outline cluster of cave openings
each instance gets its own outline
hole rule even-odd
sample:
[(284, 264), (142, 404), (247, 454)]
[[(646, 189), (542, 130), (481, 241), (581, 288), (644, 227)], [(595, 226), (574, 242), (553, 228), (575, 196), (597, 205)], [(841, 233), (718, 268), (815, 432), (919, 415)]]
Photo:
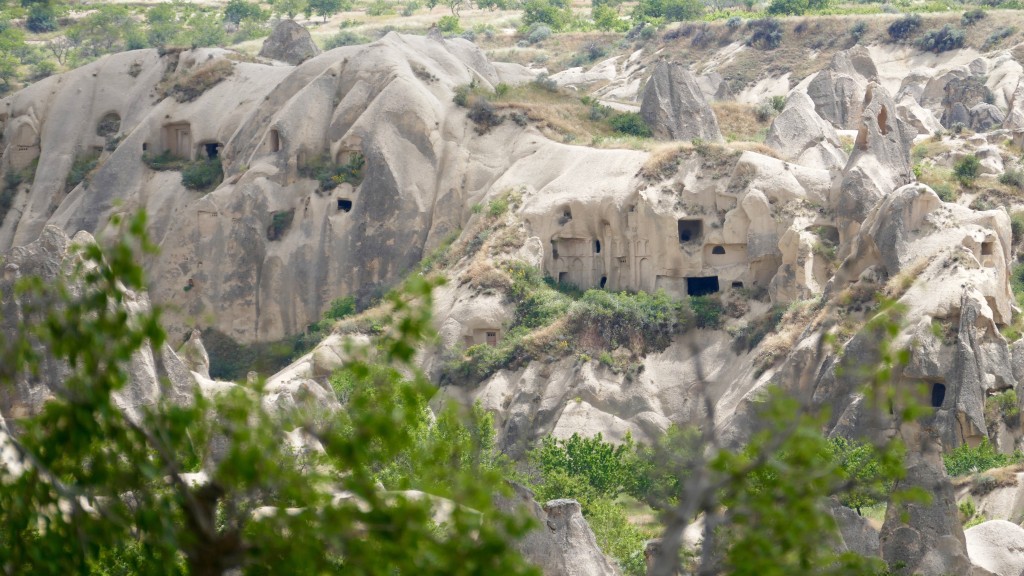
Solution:
[(699, 219), (680, 219), (678, 222), (678, 237), (680, 243), (697, 242), (701, 240), (703, 231), (703, 221)]
[(939, 383), (933, 383), (931, 391), (931, 406), (935, 408), (941, 408), (945, 399), (946, 389), (946, 385)]
[(347, 213), (351, 211), (353, 206), (352, 200), (344, 198), (337, 198), (337, 207), (338, 211)]
[(690, 296), (701, 296), (719, 292), (720, 289), (718, 276), (710, 276), (706, 277), (687, 277), (687, 294)]

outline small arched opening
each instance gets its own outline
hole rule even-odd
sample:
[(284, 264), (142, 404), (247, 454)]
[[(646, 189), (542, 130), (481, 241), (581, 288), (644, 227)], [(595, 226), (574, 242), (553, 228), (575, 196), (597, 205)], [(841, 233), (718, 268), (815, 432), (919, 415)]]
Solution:
[(344, 198), (337, 198), (337, 207), (338, 211), (347, 213), (351, 211), (353, 206), (352, 200)]
[(607, 276), (602, 276), (600, 280), (600, 288), (605, 288), (607, 281)]
[(717, 246), (714, 246), (711, 253), (715, 255), (725, 255), (726, 251), (724, 247), (720, 245), (715, 245)]
[(279, 152), (281, 147), (281, 143), (279, 131), (276, 129), (272, 129), (270, 132), (270, 151), (273, 153)]
[(601, 252), (601, 244), (600, 240), (595, 240), (594, 243), (594, 250), (595, 254), (600, 254)]
[(216, 142), (208, 142), (200, 145), (200, 154), (203, 158), (210, 159), (218, 158), (223, 148), (223, 144)]

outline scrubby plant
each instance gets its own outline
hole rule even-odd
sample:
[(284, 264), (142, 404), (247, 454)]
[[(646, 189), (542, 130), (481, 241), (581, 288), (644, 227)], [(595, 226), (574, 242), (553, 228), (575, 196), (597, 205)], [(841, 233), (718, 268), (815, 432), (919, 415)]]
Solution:
[(784, 33), (780, 22), (773, 18), (762, 18), (764, 19), (752, 20), (747, 23), (747, 28), (751, 33), (746, 42), (747, 45), (762, 50), (772, 50), (779, 47), (782, 42)]
[(998, 181), (1005, 185), (1014, 187), (1020, 190), (1024, 190), (1024, 170), (1017, 168), (1008, 168), (999, 176)]
[(990, 50), (1007, 38), (1013, 35), (1018, 30), (1013, 26), (1005, 26), (997, 29), (988, 36), (982, 47), (982, 51)]
[(99, 160), (99, 156), (95, 154), (91, 154), (76, 159), (72, 165), (65, 182), (65, 191), (69, 192), (81, 183), (85, 182), (87, 188), (88, 186), (87, 179), (90, 173), (97, 167)]
[(905, 41), (918, 31), (922, 23), (922, 17), (918, 14), (908, 14), (898, 19), (891, 23), (887, 30), (891, 40), (895, 42)]
[(194, 101), (211, 88), (231, 75), (234, 70), (232, 61), (224, 59), (216, 59), (200, 65), (181, 76), (173, 76), (161, 85), (162, 91), (165, 96), (169, 96), (182, 103)]
[(650, 137), (652, 133), (650, 128), (639, 114), (635, 112), (626, 112), (611, 116), (608, 120), (609, 125), (617, 132), (634, 136), (645, 138)]
[(983, 19), (986, 15), (985, 11), (980, 8), (974, 8), (974, 9), (966, 11), (961, 15), (961, 26), (967, 27), (972, 25)]
[(921, 50), (937, 53), (958, 49), (963, 47), (966, 35), (963, 29), (953, 27), (947, 24), (938, 30), (933, 30), (926, 33), (918, 40), (917, 45)]
[(462, 29), (459, 17), (454, 15), (445, 15), (440, 18), (437, 24), (439, 30), (443, 33), (452, 35), (461, 33)]
[(491, 128), (500, 125), (504, 120), (504, 116), (496, 113), (493, 105), (485, 98), (477, 96), (471, 99), (471, 103), (469, 106), (468, 118), (476, 124), (476, 132), (481, 135), (489, 132)]
[(853, 43), (858, 43), (863, 37), (867, 32), (869, 28), (867, 22), (863, 21), (858, 21), (850, 27), (849, 32)]
[(1019, 246), (1024, 239), (1024, 212), (1013, 212), (1010, 216), (1011, 224), (1012, 240), (1013, 246)]
[(382, 16), (392, 14), (394, 13), (394, 4), (386, 0), (375, 0), (366, 6), (365, 11), (368, 16)]
[(189, 189), (199, 191), (209, 191), (216, 187), (221, 181), (223, 177), (223, 172), (221, 162), (219, 158), (211, 158), (196, 161), (188, 164), (182, 170), (182, 184)]
[(294, 218), (295, 209), (283, 211), (276, 211), (271, 214), (271, 221), (267, 229), (267, 240), (274, 241), (281, 239), (289, 228)]
[(704, 296), (696, 296), (690, 298), (690, 303), (695, 319), (695, 323), (698, 328), (716, 329), (720, 327), (722, 323), (722, 317), (724, 313), (724, 308), (719, 297), (715, 295), (706, 295)]
[(955, 163), (953, 171), (955, 177), (964, 187), (971, 187), (979, 174), (980, 168), (980, 160), (973, 154), (969, 154)]
[(549, 38), (553, 32), (552, 28), (547, 24), (540, 22), (535, 22), (528, 27), (524, 36), (529, 44), (537, 44)]
[(323, 46), (324, 50), (331, 50), (339, 47), (364, 44), (369, 43), (370, 40), (365, 36), (349, 30), (342, 30), (325, 41)]
[(1021, 459), (1019, 455), (1008, 455), (997, 452), (992, 444), (985, 438), (977, 447), (973, 448), (968, 444), (962, 444), (943, 456), (944, 461), (947, 472), (950, 476), (962, 476), (973, 473), (983, 472), (995, 468), (1006, 466)]
[(985, 411), (986, 423), (994, 425), (1001, 421), (1012, 428), (1018, 426), (1020, 422), (1020, 409), (1017, 396), (1013, 389), (1007, 389), (1007, 390), (994, 394), (986, 398), (985, 405)]
[(337, 164), (326, 154), (308, 161), (297, 168), (300, 176), (317, 180), (321, 191), (329, 191), (346, 182), (356, 186), (362, 181), (365, 158), (361, 153), (356, 153), (344, 164)]

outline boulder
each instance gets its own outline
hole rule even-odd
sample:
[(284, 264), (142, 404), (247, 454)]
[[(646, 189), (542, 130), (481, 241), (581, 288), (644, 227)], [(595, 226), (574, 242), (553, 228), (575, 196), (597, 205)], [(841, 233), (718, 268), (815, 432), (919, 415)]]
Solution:
[(998, 576), (1020, 576), (1024, 571), (1024, 528), (1007, 520), (991, 520), (964, 530), (967, 551), (972, 564), (983, 568)]
[(865, 557), (880, 557), (879, 531), (872, 526), (868, 520), (851, 509), (830, 498), (827, 502), (828, 510), (836, 521), (842, 541), (837, 551), (850, 551)]
[(950, 128), (959, 122), (969, 126), (971, 120), (970, 112), (975, 106), (991, 101), (993, 93), (985, 86), (983, 77), (972, 75), (960, 75), (948, 79), (943, 88), (942, 113), (940, 120), (944, 127)]
[(979, 103), (969, 109), (969, 118), (968, 127), (977, 132), (986, 132), (994, 128), (1000, 127), (1004, 121), (1004, 115), (995, 105), (984, 103)]
[(695, 78), (684, 65), (662, 61), (655, 65), (654, 70), (644, 89), (640, 112), (644, 120), (651, 129), (655, 137), (661, 139), (690, 141), (698, 138), (710, 142), (718, 142), (723, 140), (716, 118)]
[(518, 512), (524, 510), (537, 521), (538, 527), (513, 544), (528, 562), (537, 566), (545, 575), (574, 576), (610, 576), (619, 574), (617, 568), (599, 549), (593, 532), (582, 515), (579, 503), (574, 500), (553, 500), (541, 506), (535, 501), (533, 493), (528, 489), (511, 481), (511, 497), (499, 496), (495, 498), (498, 509), (508, 513)]
[(308, 30), (291, 19), (281, 19), (273, 28), (270, 35), (265, 40), (259, 53), (260, 57), (268, 58), (281, 61), (293, 65), (297, 65), (308, 59), (320, 54), (320, 50), (313, 41)]
[(773, 120), (764, 143), (778, 152), (784, 158), (809, 167), (829, 170), (843, 168), (847, 159), (835, 129), (815, 112), (814, 102), (804, 93), (794, 91), (787, 99), (785, 109)]

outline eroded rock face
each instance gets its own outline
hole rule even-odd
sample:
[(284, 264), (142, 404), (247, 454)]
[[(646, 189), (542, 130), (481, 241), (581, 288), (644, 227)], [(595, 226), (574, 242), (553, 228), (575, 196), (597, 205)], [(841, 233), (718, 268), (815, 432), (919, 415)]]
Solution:
[(651, 77), (644, 89), (640, 113), (656, 137), (661, 139), (689, 141), (699, 139), (711, 142), (720, 142), (722, 138), (717, 121), (697, 81), (685, 66), (660, 60), (655, 66)]
[(827, 68), (818, 73), (807, 87), (807, 94), (813, 102), (818, 115), (837, 128), (844, 129), (857, 129), (866, 100), (865, 96), (869, 83), (877, 79), (877, 70), (866, 48), (858, 45), (835, 55)]
[(921, 451), (910, 449), (906, 460), (907, 476), (896, 483), (896, 490), (912, 487), (922, 489), (932, 495), (931, 503), (915, 503), (889, 504), (880, 536), (882, 557), (891, 566), (902, 566), (896, 574), (920, 574), (924, 576), (940, 576), (946, 574), (980, 575), (988, 572), (975, 569), (968, 558), (963, 529), (960, 525), (952, 486), (946, 474), (939, 445), (932, 440), (923, 446)]
[(618, 575), (619, 571), (604, 555), (598, 547), (593, 532), (582, 515), (579, 503), (574, 500), (553, 500), (542, 506), (536, 502), (531, 491), (515, 483), (510, 483), (513, 492), (511, 497), (497, 497), (496, 504), (499, 509), (509, 514), (524, 509), (536, 520), (539, 526), (516, 543), (516, 547), (527, 561), (537, 566), (545, 575), (584, 576), (607, 576)]
[(320, 54), (320, 50), (313, 41), (309, 32), (306, 28), (290, 19), (281, 19), (273, 28), (270, 35), (264, 42), (259, 53), (260, 57), (268, 58), (281, 61), (293, 65), (297, 65)]
[(833, 499), (829, 499), (827, 503), (829, 511), (837, 523), (842, 541), (838, 551), (850, 551), (866, 557), (880, 557), (879, 532), (866, 519), (855, 511), (840, 504)]
[(778, 152), (786, 159), (808, 167), (830, 170), (840, 169), (845, 166), (847, 160), (846, 155), (842, 150), (838, 135), (832, 125), (820, 117), (815, 110), (814, 102), (804, 93), (794, 91), (787, 99), (785, 108), (773, 121), (764, 143)]
[(910, 150), (916, 130), (897, 116), (895, 103), (883, 87), (877, 84), (870, 84), (866, 90), (865, 105), (857, 126), (858, 133), (853, 150), (843, 174), (832, 190), (832, 200), (840, 233), (840, 239), (845, 242), (855, 234), (860, 223), (880, 199), (897, 188), (912, 181)]
[[(58, 227), (46, 226), (36, 241), (13, 249), (2, 256), (3, 275), (0, 279), (0, 308), (0, 330), (13, 337), (18, 329), (18, 322), (27, 314), (39, 315), (39, 305), (51, 305), (30, 300), (28, 296), (18, 295), (14, 288), (19, 279), (31, 276), (39, 277), (44, 283), (52, 283), (70, 274), (81, 258), (77, 248), (95, 242), (90, 234), (80, 231), (72, 240)], [(145, 345), (133, 355), (126, 366), (129, 379), (126, 387), (114, 393), (115, 404), (133, 418), (140, 417), (142, 408), (153, 404), (162, 397), (181, 402), (190, 398), (193, 384), (189, 368), (165, 343), (158, 351)], [(54, 396), (56, 388), (71, 372), (65, 363), (58, 361), (40, 349), (40, 378), (23, 373), (10, 374), (12, 386), (0, 388), (0, 416), (13, 421), (38, 414), (46, 401)], [(149, 300), (145, 294), (129, 293), (125, 305), (130, 315), (149, 310)], [(81, 283), (69, 286), (72, 297), (81, 291)]]

